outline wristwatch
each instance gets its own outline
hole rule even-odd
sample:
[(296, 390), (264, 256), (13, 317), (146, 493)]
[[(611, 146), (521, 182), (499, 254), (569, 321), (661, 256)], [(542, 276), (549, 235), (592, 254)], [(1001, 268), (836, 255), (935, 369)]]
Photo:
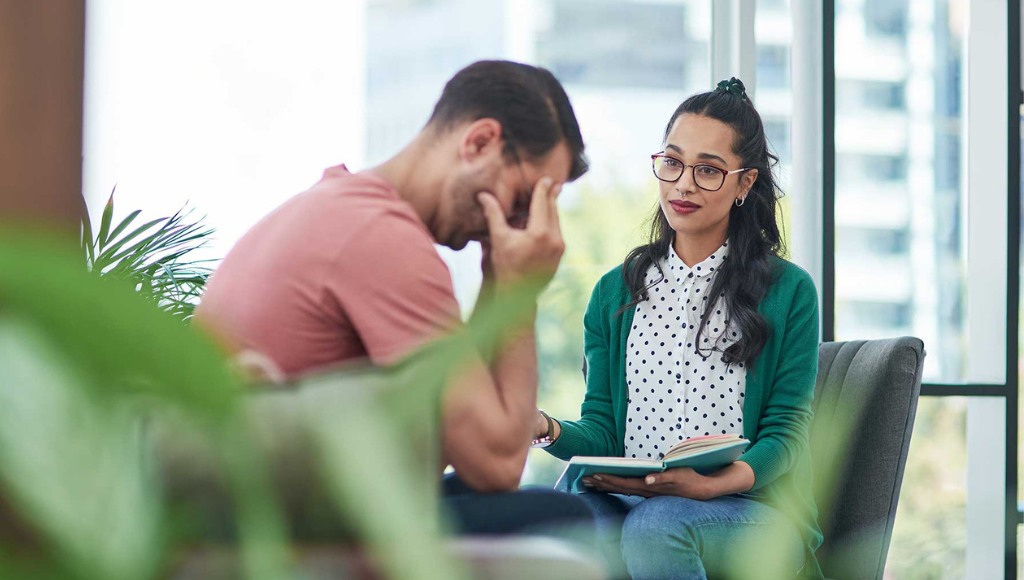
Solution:
[(537, 448), (544, 448), (549, 446), (554, 443), (553, 432), (554, 434), (554, 425), (553, 427), (554, 420), (546, 413), (542, 410), (538, 408), (538, 412), (546, 419), (548, 427), (547, 434), (532, 441), (532, 447)]

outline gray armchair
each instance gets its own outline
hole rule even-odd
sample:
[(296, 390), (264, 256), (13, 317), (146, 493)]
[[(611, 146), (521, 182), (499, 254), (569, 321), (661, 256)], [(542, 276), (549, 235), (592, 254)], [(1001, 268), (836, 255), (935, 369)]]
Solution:
[(815, 389), (814, 412), (810, 441), (815, 473), (815, 497), (820, 511), (819, 520), (825, 538), (817, 553), (825, 576), (837, 580), (881, 580), (891, 537), (920, 392), (925, 351), (922, 340), (905, 337), (896, 339), (822, 344), (819, 349), (819, 370)]

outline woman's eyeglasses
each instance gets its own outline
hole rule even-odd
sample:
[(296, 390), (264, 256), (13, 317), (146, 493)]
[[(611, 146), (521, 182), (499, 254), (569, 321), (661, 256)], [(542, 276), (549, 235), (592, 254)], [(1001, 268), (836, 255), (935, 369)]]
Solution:
[(727, 177), (732, 174), (746, 171), (752, 168), (745, 168), (728, 171), (709, 164), (700, 163), (692, 165), (688, 165), (675, 158), (660, 153), (651, 155), (654, 174), (659, 180), (667, 182), (675, 182), (679, 180), (687, 167), (691, 168), (694, 182), (700, 188), (709, 191), (717, 191), (722, 188)]

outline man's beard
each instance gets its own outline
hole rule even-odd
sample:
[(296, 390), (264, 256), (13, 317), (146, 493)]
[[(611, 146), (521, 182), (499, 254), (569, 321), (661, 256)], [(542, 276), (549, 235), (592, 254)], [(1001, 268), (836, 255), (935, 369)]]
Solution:
[(485, 189), (480, 187), (479, 181), (465, 176), (459, 176), (452, 182), (451, 201), (450, 228), (446, 245), (455, 250), (462, 250), (470, 240), (479, 240), (488, 236), (487, 222), (481, 205), (477, 200), (477, 195)]

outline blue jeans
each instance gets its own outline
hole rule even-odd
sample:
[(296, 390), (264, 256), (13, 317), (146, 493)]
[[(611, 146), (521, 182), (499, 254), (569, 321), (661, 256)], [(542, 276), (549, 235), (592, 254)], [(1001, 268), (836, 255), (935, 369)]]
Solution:
[(804, 562), (804, 544), (797, 530), (782, 513), (756, 500), (734, 495), (705, 501), (669, 496), (649, 498), (600, 493), (586, 493), (578, 496), (589, 505), (597, 520), (598, 536), (614, 577), (625, 577), (626, 573), (635, 580), (702, 580), (722, 578), (794, 579)]

